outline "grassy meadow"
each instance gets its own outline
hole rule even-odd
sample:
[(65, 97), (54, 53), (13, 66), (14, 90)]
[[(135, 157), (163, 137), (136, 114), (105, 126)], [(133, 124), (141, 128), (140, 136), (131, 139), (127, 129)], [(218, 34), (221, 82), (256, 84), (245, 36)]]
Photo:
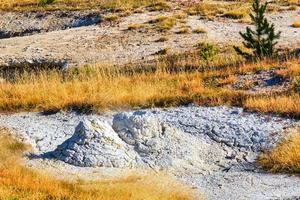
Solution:
[[(103, 66), (99, 65), (70, 69), (66, 71), (61, 71), (56, 69), (40, 70), (33, 72), (21, 72), (17, 71), (7, 72), (4, 76), (12, 78), (0, 82), (0, 112), (43, 111), (68, 110), (101, 112), (106, 110), (154, 107), (166, 107), (184, 105), (191, 103), (210, 106), (221, 105), (241, 106), (251, 110), (267, 113), (273, 113), (288, 116), (296, 117), (300, 116), (299, 94), (297, 89), (300, 72), (299, 68), (300, 62), (297, 58), (284, 59), (268, 59), (255, 62), (246, 62), (238, 56), (233, 54), (224, 59), (224, 54), (220, 49), (219, 54), (214, 56), (213, 60), (202, 60), (200, 51), (195, 51), (182, 54), (160, 56), (153, 64), (144, 65), (114, 66)], [(275, 68), (278, 76), (293, 79), (292, 86), (286, 91), (278, 93), (266, 93), (260, 94), (250, 93), (242, 89), (233, 89), (227, 86), (234, 84), (238, 76), (245, 74), (252, 74), (256, 72)]]

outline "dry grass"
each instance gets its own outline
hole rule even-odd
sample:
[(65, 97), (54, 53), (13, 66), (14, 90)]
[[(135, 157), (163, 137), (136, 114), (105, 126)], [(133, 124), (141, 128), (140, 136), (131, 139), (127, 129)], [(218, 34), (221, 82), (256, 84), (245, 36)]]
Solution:
[(206, 29), (202, 27), (199, 27), (195, 29), (194, 28), (193, 32), (199, 34), (204, 33), (202, 34), (207, 33), (207, 30)]
[(80, 73), (80, 75), (71, 75), (67, 78), (60, 72), (56, 71), (48, 72), (42, 72), (37, 75), (25, 75), (20, 78), (14, 83), (4, 83), (0, 85), (0, 110), (4, 111), (25, 110), (39, 110), (68, 109), (72, 108), (100, 110), (118, 107), (129, 108), (127, 107), (162, 106), (165, 104), (177, 105), (186, 101), (192, 101), (194, 95), (200, 94), (203, 90), (202, 80), (197, 73), (189, 73), (172, 74), (164, 72), (159, 72), (147, 74), (147, 73), (128, 75), (117, 72), (103, 72), (101, 68), (88, 68), (86, 72)]
[(223, 17), (225, 17), (235, 19), (241, 19), (246, 17), (247, 15), (248, 17), (249, 11), (248, 9), (239, 9), (237, 10), (232, 10), (225, 13), (224, 13)]
[(249, 109), (254, 110), (265, 113), (278, 113), (276, 114), (295, 116), (299, 117), (300, 115), (300, 95), (296, 93), (288, 95), (270, 96), (259, 97), (251, 98), (247, 99), (244, 106)]
[(291, 26), (295, 28), (300, 28), (300, 22), (294, 22)]
[(153, 3), (148, 6), (148, 10), (151, 11), (167, 11), (171, 10), (171, 6), (167, 3), (164, 1), (157, 1)]
[(144, 24), (131, 24), (129, 25), (128, 26), (128, 30), (138, 30), (146, 27), (146, 25)]
[(164, 42), (169, 40), (169, 37), (167, 36), (162, 36), (155, 41), (156, 42)]
[(287, 139), (278, 144), (275, 148), (268, 151), (262, 154), (258, 159), (258, 164), (260, 164), (263, 168), (272, 172), (281, 172), (296, 173), (300, 173), (300, 135), (299, 130), (295, 130), (290, 138)]
[(196, 4), (192, 6), (187, 9), (187, 13), (191, 15), (200, 15), (204, 16), (208, 18), (212, 18), (218, 16), (230, 17), (232, 18), (239, 19), (244, 17), (249, 13), (250, 9), (250, 5), (249, 3), (231, 2), (225, 2), (209, 1), (205, 1), (198, 4)]
[(182, 26), (174, 33), (179, 34), (185, 34), (189, 33), (189, 27), (186, 26)]
[[(210, 105), (228, 105), (241, 106), (261, 112), (271, 112), (293, 116), (300, 116), (300, 95), (296, 92), (300, 87), (297, 80), (295, 81), (294, 88), (290, 88), (289, 93), (285, 93), (270, 95), (266, 94), (258, 96), (246, 94), (241, 91), (230, 90), (224, 85), (233, 84), (237, 79), (238, 75), (249, 73), (254, 73), (261, 70), (277, 69), (279, 75), (285, 78), (299, 79), (299, 59), (291, 59), (285, 62), (272, 59), (262, 60), (256, 63), (243, 63), (240, 57), (230, 53), (225, 49), (218, 49), (218, 54), (209, 62), (202, 59), (199, 50), (191, 51), (180, 54), (172, 54), (168, 53), (169, 48), (165, 48), (158, 52), (158, 60), (150, 64), (134, 65), (127, 67), (99, 66), (89, 66), (78, 69), (72, 69), (66, 72), (61, 72), (57, 70), (44, 70), (33, 73), (13, 74), (13, 81), (0, 81), (0, 111), (6, 112), (58, 110), (62, 109), (66, 110), (91, 111), (100, 112), (104, 110), (123, 108), (167, 107), (191, 103)], [(247, 88), (241, 88), (241, 90), (247, 90)]]
[(148, 22), (149, 24), (153, 24), (156, 29), (160, 31), (166, 31), (171, 29), (176, 25), (177, 19), (173, 16), (158, 16), (157, 18), (153, 19)]
[(93, 182), (79, 183), (72, 183), (56, 180), (45, 175), (40, 174), (24, 167), (20, 166), (20, 158), (22, 153), (26, 148), (23, 144), (9, 137), (6, 129), (0, 128), (0, 199), (6, 200), (10, 199), (19, 200), (60, 200), (64, 199), (81, 200), (141, 200), (191, 200), (193, 192), (190, 189), (176, 183), (164, 175), (156, 175), (152, 174), (146, 175), (132, 175), (127, 177), (110, 180), (106, 180)]
[(106, 16), (103, 18), (107, 21), (111, 22), (115, 22), (119, 20), (119, 16), (114, 14)]
[(44, 6), (40, 5), (39, 0), (0, 0), (0, 10), (10, 11), (14, 11), (45, 10), (84, 10), (96, 8), (107, 9), (111, 9), (117, 11), (126, 10), (130, 10), (138, 8), (142, 6), (148, 6), (150, 9), (152, 6), (157, 7), (158, 4), (162, 4), (165, 2), (161, 0), (123, 0), (125, 1), (119, 0), (91, 0), (93, 1), (87, 0), (57, 0), (50, 4)]
[[(175, 106), (193, 102), (198, 103), (211, 103), (211, 105), (230, 104), (230, 102), (238, 102), (241, 97), (237, 92), (214, 88), (204, 86), (203, 79), (207, 75), (195, 71), (199, 66), (200, 62), (198, 62), (188, 53), (186, 58), (180, 56), (176, 56), (177, 61), (172, 55), (168, 55), (165, 59), (157, 64), (160, 67), (153, 71), (148, 71), (144, 69), (132, 69), (124, 70), (119, 68), (98, 66), (82, 68), (79, 70), (72, 70), (66, 73), (54, 70), (50, 71), (44, 71), (34, 74), (26, 73), (17, 78), (12, 82), (4, 82), (0, 84), (0, 109), (2, 112), (55, 110), (62, 109), (74, 109), (84, 111), (88, 110), (101, 111), (108, 109), (123, 108), (151, 107), (156, 106)], [(195, 69), (191, 68), (191, 64), (195, 65)], [(223, 58), (222, 62), (225, 62)]]
[(289, 77), (294, 78), (298, 76), (300, 76), (300, 60), (295, 60), (291, 62), (287, 62), (286, 65), (286, 67), (277, 71), (277, 74), (283, 77), (287, 78)]

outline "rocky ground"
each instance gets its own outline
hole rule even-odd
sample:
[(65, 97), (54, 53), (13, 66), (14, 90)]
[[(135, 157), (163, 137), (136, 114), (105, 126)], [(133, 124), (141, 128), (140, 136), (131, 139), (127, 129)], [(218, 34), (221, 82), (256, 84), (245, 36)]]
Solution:
[[(76, 12), (66, 12), (58, 11), (53, 13), (1, 13), (0, 26), (0, 38), (6, 38), (1, 40), (0, 45), (0, 66), (13, 66), (25, 64), (58, 64), (62, 67), (83, 65), (88, 63), (115, 64), (121, 64), (138, 61), (139, 60), (152, 59), (154, 55), (164, 49), (169, 48), (174, 52), (189, 50), (199, 41), (212, 41), (216, 43), (236, 44), (241, 41), (238, 31), (243, 31), (247, 25), (236, 20), (225, 18), (217, 18), (213, 20), (204, 19), (198, 16), (188, 16), (180, 22), (166, 34), (158, 31), (153, 28), (143, 28), (136, 30), (128, 30), (129, 25), (143, 24), (148, 26), (149, 21), (156, 18), (161, 15), (165, 15), (172, 16), (181, 12), (152, 12), (146, 11), (142, 13), (135, 13), (131, 15), (119, 18), (115, 21), (107, 21), (108, 17), (94, 11)], [(272, 13), (268, 16), (275, 25), (278, 30), (282, 31), (282, 36), (279, 42), (279, 46), (291, 48), (299, 46), (300, 40), (300, 29), (291, 27), (292, 23), (299, 18), (300, 10)], [(189, 30), (187, 34), (175, 34), (182, 26), (187, 26)], [(192, 31), (198, 28), (206, 29), (207, 33), (196, 34)], [(162, 42), (156, 42), (162, 35), (166, 35), (169, 40)]]
[(25, 141), (33, 146), (33, 152), (28, 157), (27, 165), (36, 168), (49, 168), (55, 175), (66, 177), (77, 174), (78, 178), (89, 179), (99, 177), (108, 177), (112, 174), (118, 174), (127, 169), (135, 169), (160, 171), (164, 170), (199, 189), (209, 199), (292, 199), (300, 196), (300, 179), (294, 176), (286, 175), (273, 175), (265, 172), (255, 165), (255, 159), (260, 152), (273, 146), (281, 139), (286, 136), (289, 129), (299, 125), (298, 121), (271, 116), (261, 115), (244, 111), (240, 108), (214, 107), (203, 107), (189, 106), (176, 108), (143, 110), (133, 112), (107, 113), (100, 115), (80, 115), (73, 113), (65, 113), (61, 112), (51, 115), (45, 115), (38, 113), (26, 113), (10, 115), (1, 115), (0, 124), (14, 130)]

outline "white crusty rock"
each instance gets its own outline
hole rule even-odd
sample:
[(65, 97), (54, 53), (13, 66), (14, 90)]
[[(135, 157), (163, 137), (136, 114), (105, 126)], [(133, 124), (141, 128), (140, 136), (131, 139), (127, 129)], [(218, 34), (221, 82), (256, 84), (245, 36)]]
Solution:
[(113, 128), (118, 134), (127, 144), (132, 145), (137, 154), (140, 156), (139, 163), (144, 166), (159, 169), (163, 169), (171, 167), (175, 167), (184, 166), (188, 163), (192, 162), (193, 166), (202, 163), (201, 159), (198, 155), (200, 154), (200, 150), (199, 146), (192, 146), (190, 141), (186, 138), (191, 136), (189, 136), (161, 121), (153, 111), (141, 111), (120, 113), (114, 116), (113, 123)]
[(77, 127), (73, 136), (62, 144), (58, 146), (53, 155), (57, 158), (71, 164), (79, 166), (89, 167), (93, 166), (110, 167), (129, 167), (134, 165), (136, 156), (134, 151), (131, 150), (126, 143), (121, 140), (118, 135), (112, 128), (108, 122), (96, 119), (86, 119), (83, 121), (81, 121)]

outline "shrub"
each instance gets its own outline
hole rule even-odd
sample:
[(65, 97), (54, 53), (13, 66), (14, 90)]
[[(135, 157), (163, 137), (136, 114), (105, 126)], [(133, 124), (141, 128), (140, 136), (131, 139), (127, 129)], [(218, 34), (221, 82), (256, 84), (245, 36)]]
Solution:
[(40, 0), (39, 3), (39, 4), (43, 6), (51, 4), (56, 0)]
[(199, 53), (202, 59), (208, 62), (209, 61), (213, 60), (213, 59), (218, 53), (218, 49), (214, 46), (216, 45), (209, 43), (207, 43), (203, 42), (205, 43), (200, 43), (197, 45), (199, 49)]

